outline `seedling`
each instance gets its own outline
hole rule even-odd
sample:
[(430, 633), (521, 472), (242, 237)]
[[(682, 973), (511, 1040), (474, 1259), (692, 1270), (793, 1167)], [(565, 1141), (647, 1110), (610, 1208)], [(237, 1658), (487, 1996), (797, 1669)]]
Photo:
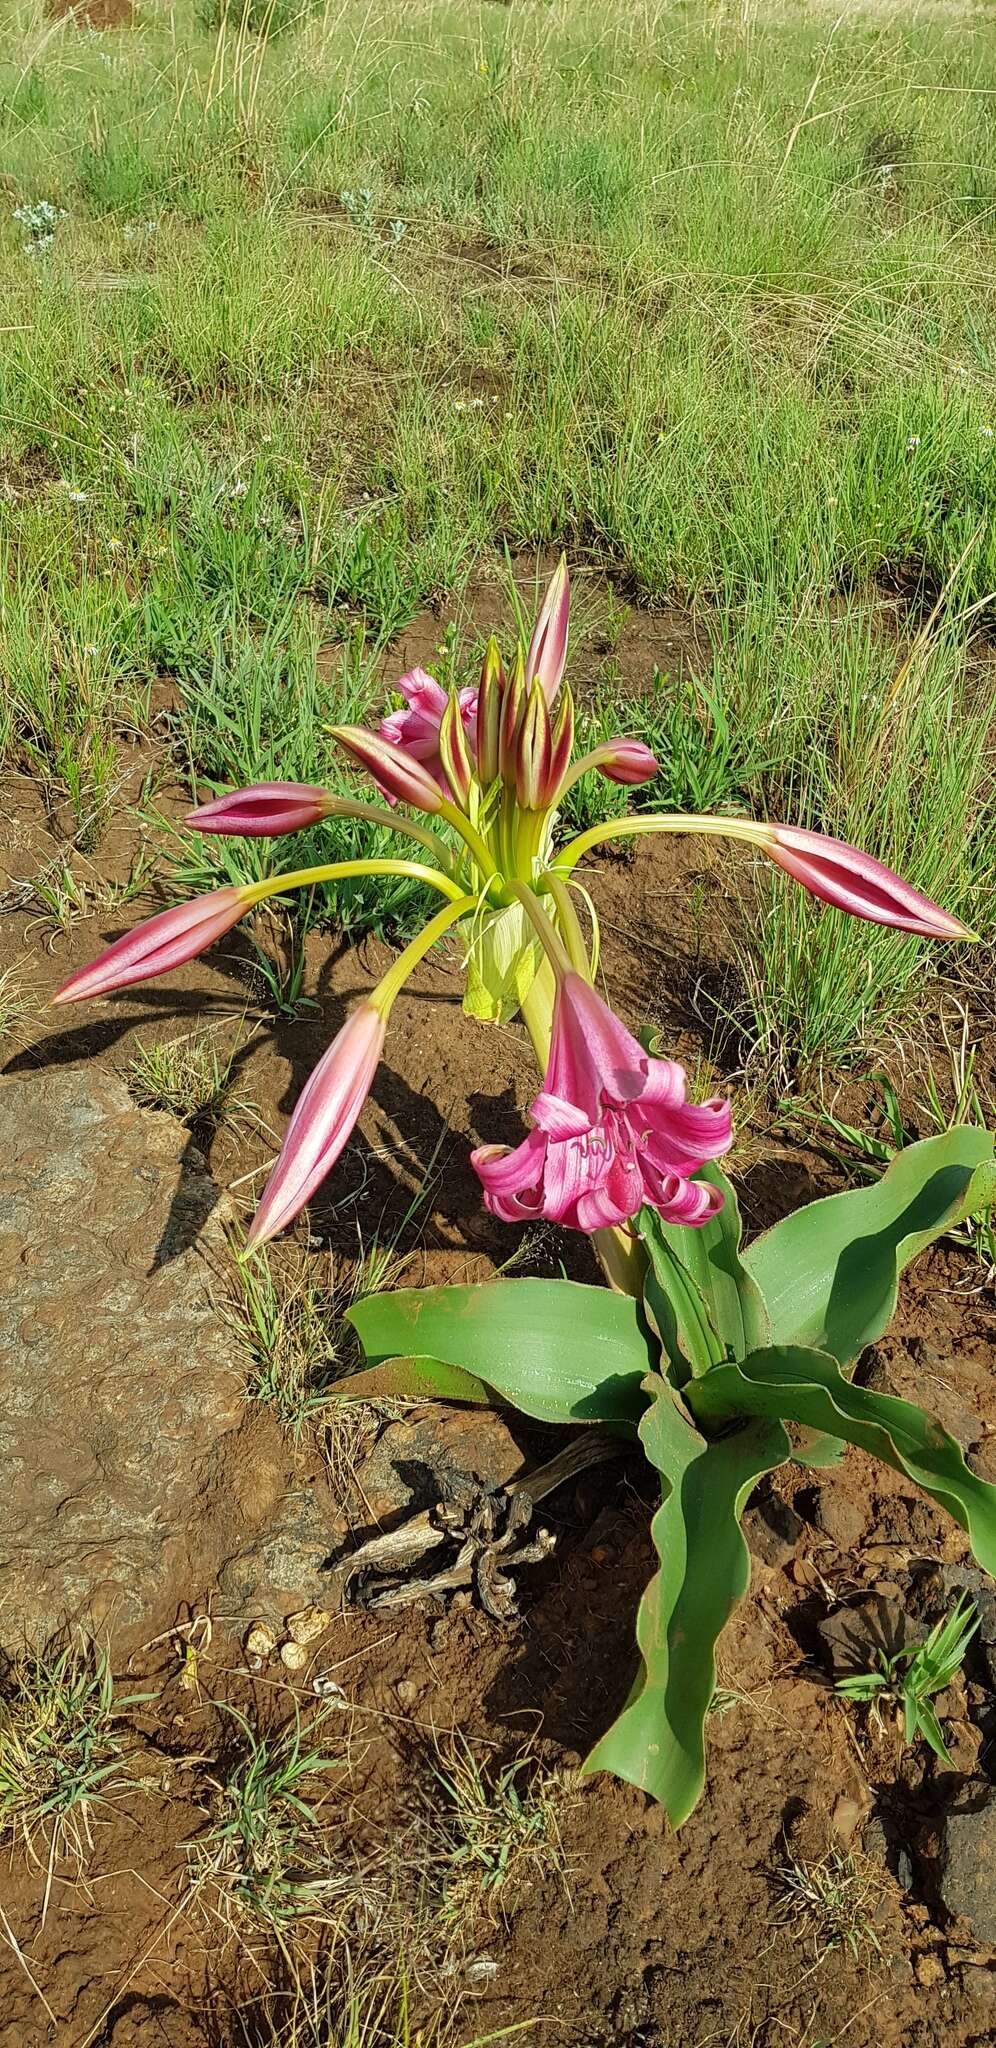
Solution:
[(945, 1619), (937, 1624), (923, 1642), (892, 1653), (877, 1650), (878, 1669), (839, 1679), (836, 1689), (845, 1697), (869, 1706), (876, 1726), (883, 1727), (882, 1711), (886, 1706), (903, 1715), (905, 1745), (910, 1746), (920, 1735), (943, 1764), (953, 1767), (932, 1701), (951, 1684), (962, 1664), (969, 1645), (979, 1626), (979, 1617), (968, 1597), (964, 1595)]

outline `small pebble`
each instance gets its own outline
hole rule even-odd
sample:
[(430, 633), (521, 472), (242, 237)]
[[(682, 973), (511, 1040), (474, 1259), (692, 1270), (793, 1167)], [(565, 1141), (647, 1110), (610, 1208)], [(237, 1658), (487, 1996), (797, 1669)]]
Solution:
[(293, 1641), (287, 1641), (280, 1647), (280, 1658), (286, 1668), (293, 1671), (301, 1669), (307, 1661), (308, 1655), (307, 1648), (303, 1645)]
[(316, 1696), (336, 1707), (344, 1707), (348, 1705), (347, 1697), (341, 1686), (327, 1674), (319, 1673), (312, 1680), (312, 1689)]
[(405, 1679), (399, 1682), (396, 1688), (398, 1700), (404, 1706), (412, 1706), (418, 1698), (418, 1687), (413, 1681)]
[(245, 1649), (250, 1656), (265, 1659), (272, 1655), (276, 1648), (276, 1635), (264, 1621), (256, 1621), (250, 1627), (245, 1639)]
[(287, 1621), (287, 1631), (292, 1642), (299, 1645), (308, 1645), (318, 1640), (328, 1629), (331, 1618), (328, 1612), (312, 1605), (290, 1616)]

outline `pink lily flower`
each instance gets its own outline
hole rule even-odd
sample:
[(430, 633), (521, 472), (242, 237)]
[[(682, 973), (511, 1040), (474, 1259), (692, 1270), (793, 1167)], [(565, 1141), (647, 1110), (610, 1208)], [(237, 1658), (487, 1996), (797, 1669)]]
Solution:
[(570, 602), (570, 582), (565, 555), (562, 555), (548, 587), (532, 635), (525, 663), (525, 680), (528, 687), (535, 679), (539, 679), (548, 705), (552, 706), (560, 686), (566, 665)]
[(277, 1235), (294, 1219), (338, 1159), (352, 1133), (368, 1095), (384, 1045), (387, 1023), (379, 1008), (370, 1001), (361, 1003), (351, 1014), (311, 1074), (293, 1112), (281, 1150), (248, 1233), (247, 1244), (251, 1248)]
[(271, 781), (229, 792), (187, 814), (185, 823), (203, 832), (235, 836), (266, 837), (295, 832), (320, 821), (331, 813), (335, 803), (329, 792), (321, 787), (287, 781)]
[(240, 919), (255, 899), (251, 885), (239, 888), (228, 887), (158, 913), (117, 940), (94, 961), (74, 974), (52, 999), (58, 1005), (104, 995), (138, 981), (152, 979), (201, 954)]
[[(440, 725), (449, 700), (448, 695), (440, 683), (423, 669), (415, 667), (399, 680), (397, 687), (406, 699), (406, 707), (393, 712), (382, 720), (378, 729), (380, 738), (401, 749), (425, 766), (447, 796), (452, 795), (444, 771), (440, 751)], [(472, 746), (475, 740), (478, 692), (474, 687), (460, 691), (457, 699), (464, 729)], [(393, 804), (395, 797), (391, 790), (377, 782), (382, 794)]]
[(843, 842), (798, 827), (761, 824), (752, 833), (769, 858), (816, 897), (868, 921), (936, 939), (965, 939), (974, 936), (959, 919), (947, 912), (871, 856)]
[(528, 1112), (535, 1127), (516, 1149), (486, 1144), (471, 1157), (483, 1186), (485, 1207), (505, 1221), (527, 1221), (541, 1217), (587, 1232), (628, 1222), (647, 1203), (667, 1220), (694, 1226), (703, 1224), (722, 1207), (722, 1195), (708, 1183), (690, 1178), (705, 1162), (726, 1153), (732, 1140), (730, 1105), (719, 1098), (695, 1105), (686, 1102), (686, 1076), (681, 1065), (649, 1056), (582, 977), (572, 970), (559, 979), (548, 1064), (543, 1088)]

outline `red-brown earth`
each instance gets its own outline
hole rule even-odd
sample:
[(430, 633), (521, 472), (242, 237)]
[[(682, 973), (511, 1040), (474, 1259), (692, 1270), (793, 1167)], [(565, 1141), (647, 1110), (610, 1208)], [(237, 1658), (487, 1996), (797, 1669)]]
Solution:
[[(980, 1651), (944, 1704), (955, 1772), (881, 1734), (832, 1691), (819, 1627), (833, 1611), (874, 1594), (925, 1622), (944, 1609), (938, 1569), (965, 1561), (962, 1533), (896, 1476), (855, 1451), (831, 1471), (786, 1467), (748, 1513), (753, 1583), (720, 1648), (721, 1710), (710, 1715), (707, 1793), (677, 1837), (651, 1801), (606, 1777), (578, 1781), (574, 1769), (628, 1690), (636, 1602), (652, 1567), (650, 1485), (636, 1458), (583, 1475), (548, 1502), (555, 1552), (520, 1577), (521, 1619), (504, 1626), (470, 1604), (376, 1616), (345, 1605), (299, 1675), (251, 1667), (223, 1594), (196, 1570), (167, 1591), (178, 1622), (211, 1613), (192, 1691), (183, 1687), (182, 1633), (153, 1644), (111, 1637), (120, 1694), (146, 1697), (122, 1712), (131, 1785), (98, 1810), (84, 1866), (57, 1864), (44, 1918), (45, 1875), (16, 1838), (3, 1849), (0, 2048), (197, 2048), (271, 2041), (266, 2012), (280, 2014), (287, 1948), (240, 1919), (230, 1926), (189, 1890), (188, 1846), (211, 1822), (233, 1740), (232, 1705), (273, 1729), (316, 1713), (315, 1674), (333, 1674), (346, 1703), (325, 1734), (343, 1766), (323, 1787), (321, 1814), (330, 1859), (406, 1896), (433, 1857), (436, 1741), (458, 1729), (490, 1772), (529, 1743), (555, 1789), (560, 1869), (523, 1868), (490, 1911), (481, 1902), (454, 1937), (430, 1934), (411, 1967), (414, 2025), (446, 2011), (466, 2042), (521, 2024), (524, 2039), (620, 2048), (830, 2048), (978, 2048), (996, 2035), (994, 1955), (937, 1901), (934, 1824), (956, 1795), (989, 1779), (996, 1692)], [(41, 1075), (54, 1064), (126, 1074), (135, 1046), (210, 1023), (222, 1044), (240, 1038), (239, 1077), (264, 1129), (221, 1129), (207, 1145), (210, 1173), (245, 1215), (303, 1080), (353, 1002), (382, 973), (389, 950), (373, 938), (351, 948), (332, 932), (308, 937), (306, 987), (316, 1004), (290, 1019), (268, 1015), (239, 934), (167, 980), (67, 1014), (44, 1008), (66, 973), (153, 904), (93, 910), (68, 932), (47, 930), (23, 884), (67, 850), (27, 775), (5, 786), (5, 873), (0, 890), (5, 962), (15, 963), (28, 1001), (5, 1070)], [(404, 1282), (488, 1277), (517, 1241), (483, 1214), (467, 1151), (482, 1138), (516, 1140), (536, 1076), (517, 1026), (486, 1030), (461, 1016), (455, 960), (442, 951), (421, 968), (396, 1008), (386, 1055), (355, 1141), (295, 1234), (303, 1259), (348, 1278), (359, 1236), (389, 1235), (435, 1159), (431, 1192), (400, 1245)], [(663, 840), (592, 868), (608, 989), (625, 1017), (657, 1024), (670, 1049), (699, 1068), (721, 1049), (714, 1004), (735, 1005), (739, 899), (724, 858), (709, 844)], [(905, 1280), (893, 1331), (860, 1370), (935, 1407), (990, 1475), (996, 1414), (991, 1296), (969, 1251), (945, 1243)], [(824, 1157), (781, 1135), (765, 1102), (740, 1087), (734, 1168), (749, 1232), (841, 1181)], [(237, 1440), (246, 1475), (313, 1490), (336, 1517), (366, 1525), (361, 1495), (306, 1431), (297, 1447), (255, 1403)], [(863, 1936), (852, 1947), (786, 1905), (786, 1867), (841, 1856), (870, 1899)], [(95, 854), (68, 856), (86, 887), (122, 881), (149, 829), (126, 810), (161, 747), (132, 749), (118, 815)], [(695, 627), (658, 621), (627, 613), (617, 650), (621, 687), (696, 650)], [(548, 1232), (518, 1270), (590, 1276), (584, 1247)], [(438, 623), (428, 615), (402, 636), (397, 664), (431, 660)], [(978, 1018), (980, 1081), (996, 1074), (996, 1032), (991, 1015)], [(842, 1079), (838, 1106), (857, 1118), (870, 1106), (867, 1086)], [(519, 1441), (533, 1459), (557, 1438), (526, 1427)], [(306, 1930), (301, 1956), (322, 1943)]]

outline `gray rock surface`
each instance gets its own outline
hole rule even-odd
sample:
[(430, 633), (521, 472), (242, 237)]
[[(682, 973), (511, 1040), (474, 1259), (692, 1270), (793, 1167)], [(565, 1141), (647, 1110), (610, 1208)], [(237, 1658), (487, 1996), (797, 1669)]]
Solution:
[(970, 1923), (976, 1942), (996, 1947), (996, 1798), (989, 1783), (973, 1784), (957, 1808), (948, 1812), (944, 1822), (939, 1891), (945, 1908)]
[(137, 1110), (122, 1081), (92, 1065), (0, 1078), (0, 1113), (5, 1151), (0, 1196), (0, 1643), (40, 1642), (71, 1617), (153, 1632), (174, 1617), (177, 1601), (212, 1583), (220, 1559), (234, 1548), (231, 1521), (243, 1519), (242, 1505), (228, 1506), (227, 1439), (242, 1417), (240, 1361), (211, 1297), (212, 1270), (226, 1256), (216, 1190), (183, 1128), (170, 1116)]

